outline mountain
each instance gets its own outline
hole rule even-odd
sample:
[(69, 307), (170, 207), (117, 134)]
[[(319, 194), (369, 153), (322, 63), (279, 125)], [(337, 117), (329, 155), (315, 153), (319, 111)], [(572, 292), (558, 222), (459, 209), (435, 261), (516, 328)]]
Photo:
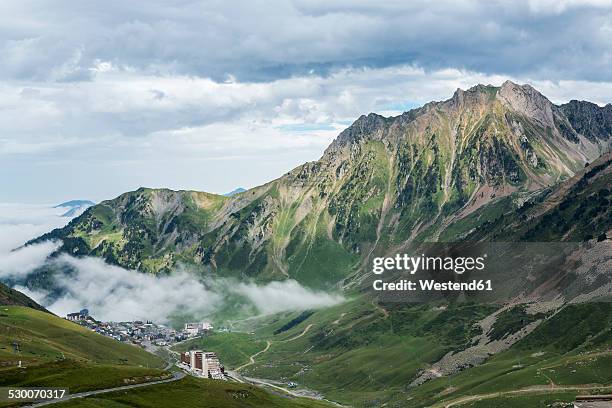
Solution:
[(228, 197), (237, 194), (242, 193), (246, 191), (248, 191), (247, 190), (241, 187), (238, 187), (230, 192), (223, 194), (223, 195)]
[(55, 206), (54, 208), (75, 207), (86, 206), (90, 206), (95, 205), (95, 203), (91, 201), (87, 200), (72, 200), (70, 201), (64, 202)]
[(74, 217), (81, 214), (83, 212), (88, 208), (96, 204), (92, 201), (84, 200), (72, 200), (70, 201), (64, 202), (60, 204), (55, 206), (54, 208), (67, 208), (67, 211), (61, 216), (68, 217)]
[(61, 252), (102, 257), (111, 263), (152, 273), (168, 272), (178, 263), (186, 264), (203, 273), (224, 276), (249, 277), (264, 281), (291, 277), (311, 287), (330, 287), (360, 271), (372, 256), (403, 249), (415, 242), (433, 241), (452, 236), (448, 231), (477, 211), (506, 197), (515, 202), (521, 202), (573, 175), (609, 149), (612, 124), (612, 105), (600, 106), (579, 100), (556, 106), (529, 85), (518, 85), (508, 81), (500, 87), (478, 85), (466, 91), (458, 89), (449, 100), (432, 102), (398, 116), (389, 118), (374, 114), (362, 116), (338, 136), (318, 161), (307, 163), (266, 184), (230, 197), (200, 192), (142, 188), (91, 207), (64, 227), (44, 235), (29, 243), (52, 239), (62, 240)]
[(47, 311), (46, 309), (24, 294), (16, 290), (12, 289), (0, 282), (0, 305), (23, 306), (29, 307), (41, 311)]

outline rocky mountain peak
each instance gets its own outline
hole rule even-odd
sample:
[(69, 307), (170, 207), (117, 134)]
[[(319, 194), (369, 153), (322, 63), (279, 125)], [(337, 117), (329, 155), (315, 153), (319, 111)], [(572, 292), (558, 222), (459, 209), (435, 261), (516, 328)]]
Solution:
[(545, 126), (554, 127), (553, 104), (544, 96), (528, 84), (519, 85), (508, 80), (504, 82), (497, 93), (497, 97), (504, 105), (513, 110), (536, 120)]
[(380, 140), (383, 136), (387, 123), (389, 119), (381, 115), (375, 113), (371, 113), (367, 115), (362, 115), (346, 129), (342, 131), (327, 150), (334, 150), (359, 141), (365, 138), (373, 140)]
[(459, 88), (456, 90), (451, 99), (442, 103), (449, 103), (454, 109), (468, 108), (468, 109), (474, 106), (483, 106), (492, 101), (497, 93), (498, 88), (491, 85), (478, 84), (465, 91)]

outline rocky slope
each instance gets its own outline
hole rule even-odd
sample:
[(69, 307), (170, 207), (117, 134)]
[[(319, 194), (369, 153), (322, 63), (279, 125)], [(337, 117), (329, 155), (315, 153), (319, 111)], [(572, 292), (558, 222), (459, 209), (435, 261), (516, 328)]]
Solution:
[(53, 239), (63, 240), (62, 251), (77, 255), (96, 255), (116, 264), (153, 273), (165, 273), (181, 262), (204, 273), (272, 280), (291, 277), (309, 286), (332, 286), (366, 265), (371, 256), (401, 249), (415, 241), (453, 239), (462, 237), (448, 231), (475, 212), (504, 197), (521, 201), (571, 176), (609, 149), (612, 124), (612, 105), (601, 107), (588, 102), (573, 101), (557, 107), (530, 86), (506, 82), (500, 87), (478, 85), (466, 91), (458, 90), (449, 100), (430, 103), (396, 117), (387, 118), (374, 114), (361, 117), (339, 135), (318, 161), (304, 164), (268, 184), (228, 197), (199, 192), (141, 189), (98, 204), (63, 228), (51, 232), (31, 242)]

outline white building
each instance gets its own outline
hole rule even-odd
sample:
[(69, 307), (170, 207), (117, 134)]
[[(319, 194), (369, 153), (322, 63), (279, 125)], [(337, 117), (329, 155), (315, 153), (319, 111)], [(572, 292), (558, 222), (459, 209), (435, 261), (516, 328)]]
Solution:
[(200, 350), (193, 350), (187, 352), (181, 353), (181, 363), (186, 366), (189, 370), (198, 375), (207, 378), (225, 380), (224, 371), (224, 367), (220, 364), (219, 360), (214, 352), (204, 352)]
[(186, 323), (184, 328), (184, 332), (186, 333), (188, 337), (193, 337), (198, 335), (199, 334), (207, 332), (213, 329), (213, 325), (208, 322), (198, 322), (196, 323)]

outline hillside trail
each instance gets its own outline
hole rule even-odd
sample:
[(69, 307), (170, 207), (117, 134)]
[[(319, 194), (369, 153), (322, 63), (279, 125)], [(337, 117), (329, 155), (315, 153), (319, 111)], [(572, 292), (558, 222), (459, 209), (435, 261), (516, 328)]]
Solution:
[(249, 362), (235, 369), (237, 370), (234, 371), (238, 372), (242, 369), (255, 363), (255, 357), (268, 351), (272, 343), (270, 340), (266, 340), (267, 343), (265, 348), (262, 350), (254, 354), (249, 357)]
[(510, 395), (515, 395), (528, 394), (532, 393), (536, 394), (540, 393), (545, 394), (553, 391), (557, 392), (562, 391), (573, 391), (596, 390), (607, 389), (612, 387), (612, 384), (604, 385), (586, 385), (564, 386), (546, 384), (548, 385), (531, 386), (517, 390), (502, 392), (474, 395), (461, 397), (454, 400), (439, 403), (432, 406), (432, 408), (449, 408), (459, 406), (471, 402), (477, 401)]
[(273, 343), (284, 343), (293, 341), (298, 339), (304, 336), (311, 329), (314, 324), (309, 324), (301, 333), (291, 338), (284, 340), (280, 340), (275, 342), (270, 340), (266, 340), (266, 347), (262, 350), (254, 354), (249, 357), (249, 362), (235, 369), (236, 373), (242, 369), (255, 363), (254, 358), (268, 351), (270, 347)]
[(302, 337), (307, 333), (314, 324), (309, 324), (301, 333), (289, 339), (283, 340), (278, 341), (278, 343), (281, 343), (293, 341)]

